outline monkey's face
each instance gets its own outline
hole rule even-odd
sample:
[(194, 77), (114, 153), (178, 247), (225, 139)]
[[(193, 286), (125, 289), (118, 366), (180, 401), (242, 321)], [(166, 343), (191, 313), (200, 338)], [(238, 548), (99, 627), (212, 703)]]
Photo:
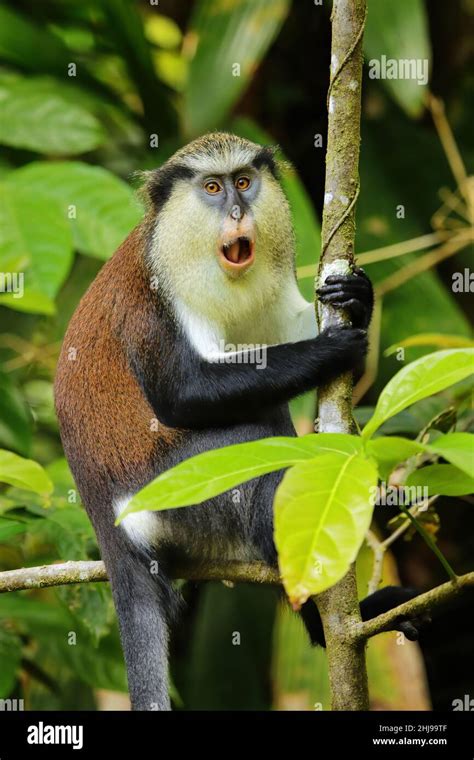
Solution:
[(234, 278), (241, 276), (255, 263), (255, 223), (253, 211), (253, 204), (261, 188), (262, 177), (254, 167), (246, 166), (239, 171), (229, 174), (211, 174), (197, 177), (196, 188), (201, 201), (208, 209), (210, 214), (217, 212), (219, 220), (219, 228), (217, 236), (215, 254), (220, 267), (229, 276)]
[(271, 151), (231, 135), (208, 135), (178, 152), (157, 175), (157, 181), (150, 186), (150, 195), (157, 205), (162, 202), (158, 211), (154, 242), (157, 264), (164, 270), (175, 292), (188, 301), (193, 298), (189, 291), (201, 290), (209, 300), (227, 307), (230, 297), (244, 298), (244, 292), (249, 298), (253, 295), (261, 302), (263, 292), (271, 295), (286, 277), (291, 276), (294, 264), (294, 242), (289, 207), (275, 174), (275, 163)]

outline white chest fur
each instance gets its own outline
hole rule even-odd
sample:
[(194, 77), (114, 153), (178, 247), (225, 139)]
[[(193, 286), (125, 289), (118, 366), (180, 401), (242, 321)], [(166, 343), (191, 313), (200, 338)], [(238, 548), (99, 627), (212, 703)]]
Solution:
[(245, 347), (266, 346), (299, 341), (317, 336), (317, 327), (314, 306), (305, 301), (299, 291), (295, 282), (291, 282), (267, 305), (263, 307), (259, 301), (254, 309), (250, 304), (230, 321), (227, 314), (215, 313), (214, 317), (204, 316), (182, 302), (178, 302), (177, 315), (183, 329), (191, 344), (203, 358), (216, 360), (222, 353), (241, 351)]

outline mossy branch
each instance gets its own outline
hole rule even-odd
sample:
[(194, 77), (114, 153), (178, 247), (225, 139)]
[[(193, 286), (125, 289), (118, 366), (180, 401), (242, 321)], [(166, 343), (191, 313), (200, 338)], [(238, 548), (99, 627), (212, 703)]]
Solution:
[[(339, 632), (340, 637), (346, 639), (352, 646), (362, 644), (366, 639), (393, 628), (394, 624), (401, 617), (411, 618), (438, 612), (463, 592), (469, 589), (474, 590), (474, 571), (435, 588), (377, 617), (365, 622), (352, 619), (347, 627)], [(55, 564), (24, 568), (0, 572), (0, 593), (46, 588), (81, 583), (104, 582), (109, 581), (103, 561), (69, 561)], [(234, 562), (191, 564), (174, 568), (172, 574), (174, 578), (198, 582), (211, 581), (224, 581), (234, 583), (244, 582), (277, 585), (282, 583), (276, 570), (261, 562), (246, 563), (234, 561)], [(347, 621), (344, 610), (336, 610), (337, 619)], [(333, 598), (326, 592), (327, 607)]]
[[(331, 71), (328, 95), (328, 134), (326, 158), (325, 196), (322, 227), (322, 250), (316, 286), (322, 285), (329, 274), (346, 274), (354, 262), (355, 207), (359, 191), (359, 157), (362, 67), (363, 60), (362, 41), (366, 17), (366, 0), (334, 0), (331, 20), (332, 26)], [(355, 568), (351, 568), (348, 574), (337, 584), (316, 598), (323, 623), (326, 641), (333, 710), (369, 710), (368, 684), (363, 641), (348, 638), (345, 634), (348, 628), (360, 624), (360, 615), (355, 576)], [(352, 404), (352, 377), (347, 373), (319, 391), (319, 432), (353, 433)], [(319, 304), (318, 317), (320, 330), (347, 320), (329, 306)]]
[[(0, 593), (30, 589), (37, 589), (78, 583), (101, 582), (108, 580), (104, 563), (100, 561), (71, 561), (62, 563), (26, 568), (22, 568), (0, 572)], [(178, 566), (173, 569), (172, 576), (176, 579), (184, 579), (192, 581), (221, 581), (278, 584), (280, 581), (278, 572), (261, 562), (247, 563), (236, 562), (192, 564), (184, 566)]]

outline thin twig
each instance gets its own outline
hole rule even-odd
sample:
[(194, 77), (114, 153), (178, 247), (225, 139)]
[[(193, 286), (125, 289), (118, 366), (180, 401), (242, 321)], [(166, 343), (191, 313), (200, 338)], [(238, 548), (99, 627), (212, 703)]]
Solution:
[(420, 257), (411, 262), (405, 267), (398, 270), (381, 282), (376, 285), (375, 290), (377, 297), (384, 296), (389, 292), (399, 287), (416, 276), (428, 270), (447, 258), (452, 256), (467, 245), (471, 239), (471, 234), (459, 234), (452, 238), (447, 243)]
[[(439, 230), (428, 234), (379, 248), (357, 254), (357, 264), (361, 266), (402, 256), (407, 254), (436, 246), (450, 238), (453, 235), (443, 230)], [(303, 279), (315, 275), (317, 268), (317, 264), (310, 264), (296, 268), (298, 279)]]
[(354, 624), (347, 632), (349, 640), (361, 642), (380, 633), (394, 629), (397, 622), (400, 618), (411, 619), (418, 618), (438, 612), (449, 603), (453, 601), (459, 594), (469, 589), (474, 589), (474, 571), (446, 583), (416, 597), (368, 621)]
[(467, 178), (467, 173), (461, 156), (457, 146), (451, 129), (445, 115), (444, 105), (442, 101), (431, 94), (428, 99), (428, 105), (448, 162), (459, 189), (463, 192)]

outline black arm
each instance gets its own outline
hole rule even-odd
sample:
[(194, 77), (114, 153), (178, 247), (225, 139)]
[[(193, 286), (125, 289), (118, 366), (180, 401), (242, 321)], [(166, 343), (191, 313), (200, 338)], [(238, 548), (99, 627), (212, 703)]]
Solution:
[(331, 303), (336, 308), (346, 308), (357, 326), (332, 327), (313, 339), (248, 350), (232, 356), (224, 354), (225, 361), (206, 361), (197, 352), (166, 309), (161, 310), (159, 316), (155, 305), (149, 304), (133, 329), (122, 330), (122, 335), (131, 367), (158, 419), (170, 427), (194, 428), (221, 427), (254, 420), (265, 410), (283, 403), (361, 365), (367, 350), (367, 337), (364, 328), (369, 322), (373, 299), (370, 281), (364, 276), (354, 274), (339, 278), (328, 278), (321, 299)]
[(272, 346), (264, 349), (241, 352), (233, 362), (208, 362), (197, 355), (189, 345), (180, 345), (174, 355), (174, 364), (158, 379), (154, 389), (149, 389), (147, 394), (159, 418), (168, 426), (190, 428), (224, 426), (252, 420), (263, 410), (285, 402), (355, 367), (366, 353), (367, 339), (365, 331), (349, 327), (331, 328), (314, 339)]

